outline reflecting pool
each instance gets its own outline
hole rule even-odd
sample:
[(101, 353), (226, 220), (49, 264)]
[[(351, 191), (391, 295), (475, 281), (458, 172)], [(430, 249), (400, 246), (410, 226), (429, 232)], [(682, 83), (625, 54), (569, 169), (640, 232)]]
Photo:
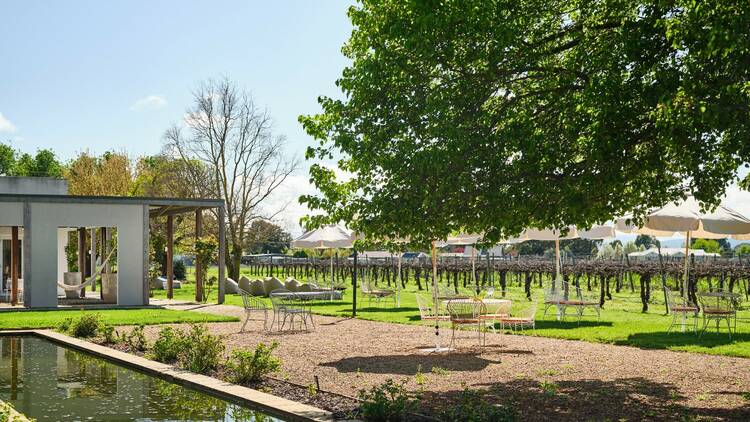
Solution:
[(20, 412), (39, 421), (167, 421), (249, 421), (268, 422), (282, 420), (231, 402), (117, 365), (97, 357), (63, 347), (44, 339), (32, 336), (0, 336), (0, 399), (10, 403)]

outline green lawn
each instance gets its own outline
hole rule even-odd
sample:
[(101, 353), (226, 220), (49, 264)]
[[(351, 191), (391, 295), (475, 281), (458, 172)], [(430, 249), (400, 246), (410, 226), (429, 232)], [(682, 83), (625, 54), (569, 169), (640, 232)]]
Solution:
[[(720, 334), (708, 331), (700, 338), (692, 333), (666, 332), (673, 316), (666, 314), (661, 290), (652, 290), (652, 300), (647, 313), (642, 313), (636, 284), (636, 294), (626, 288), (618, 294), (612, 290), (613, 300), (606, 302), (599, 321), (589, 310), (579, 325), (572, 316), (561, 322), (556, 319), (552, 308), (544, 318), (541, 302), (538, 309), (536, 335), (548, 337), (625, 345), (646, 348), (664, 349), (731, 356), (750, 357), (750, 311), (746, 307), (739, 313), (738, 332), (730, 340), (725, 330)], [(363, 319), (396, 323), (419, 324), (419, 314), (415, 298), (416, 288), (413, 282), (401, 294), (401, 307), (397, 308), (390, 303), (378, 307), (370, 306), (358, 296), (360, 307), (356, 316)], [(315, 303), (313, 310), (316, 314), (346, 317), (351, 316), (351, 289), (346, 289), (343, 301)], [(523, 295), (522, 287), (509, 284), (507, 297), (513, 301), (513, 310), (517, 311), (530, 304)], [(190, 300), (194, 299), (194, 284), (185, 284), (183, 289), (175, 290), (175, 298)], [(226, 303), (241, 306), (241, 298), (236, 295), (226, 295)], [(156, 291), (155, 297), (165, 297), (165, 291)], [(252, 279), (249, 269), (243, 268), (242, 272)], [(534, 292), (541, 299), (541, 289), (535, 288)], [(215, 275), (216, 269), (212, 267), (210, 275)], [(216, 295), (214, 291), (210, 301), (215, 301)], [(193, 277), (189, 270), (188, 278)]]
[(0, 329), (27, 329), (54, 328), (64, 319), (68, 317), (79, 318), (83, 312), (90, 313), (97, 313), (101, 315), (102, 322), (114, 325), (135, 325), (142, 324), (146, 325), (170, 323), (238, 321), (237, 318), (228, 317), (195, 312), (147, 308), (145, 309), (123, 309), (89, 310), (84, 311), (76, 309), (66, 310), (36, 311), (0, 312)]

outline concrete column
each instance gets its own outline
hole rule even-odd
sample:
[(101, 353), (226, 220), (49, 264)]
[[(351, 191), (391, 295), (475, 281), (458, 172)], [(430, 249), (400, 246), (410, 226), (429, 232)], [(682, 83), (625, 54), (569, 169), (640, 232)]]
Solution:
[(11, 231), (11, 272), (10, 270), (11, 278), (11, 304), (15, 306), (18, 302), (18, 284), (19, 276), (18, 278), (19, 256), (19, 237), (18, 226), (12, 226)]
[[(82, 227), (78, 229), (78, 269), (81, 274), (81, 282), (85, 282), (86, 278), (86, 246), (85, 248), (86, 240), (86, 228)], [(80, 292), (81, 297), (85, 297), (85, 287)]]
[[(150, 230), (149, 223), (150, 225), (149, 205), (143, 205), (142, 216), (142, 256), (142, 300), (144, 305), (149, 305), (150, 289), (150, 277), (149, 273), (150, 267)], [(119, 229), (118, 231), (118, 245), (119, 243)]]
[[(203, 296), (203, 273), (202, 275), (203, 270), (202, 265), (197, 258), (195, 261), (196, 287), (196, 291), (195, 298), (196, 302), (202, 302)], [(199, 209), (195, 211), (195, 234), (196, 242), (202, 235), (202, 228), (203, 224), (202, 211), (203, 210)]]
[(166, 245), (167, 249), (166, 254), (166, 258), (167, 290), (167, 298), (172, 300), (173, 296), (173, 280), (174, 276), (173, 271), (173, 245), (174, 241), (173, 224), (173, 216), (169, 215), (167, 218), (167, 236)]
[[(96, 274), (97, 266), (97, 231), (96, 227), (92, 227), (90, 236), (91, 240), (90, 245), (90, 254), (91, 258), (90, 265), (90, 273), (92, 277)], [(92, 292), (96, 292), (96, 281), (92, 285)]]

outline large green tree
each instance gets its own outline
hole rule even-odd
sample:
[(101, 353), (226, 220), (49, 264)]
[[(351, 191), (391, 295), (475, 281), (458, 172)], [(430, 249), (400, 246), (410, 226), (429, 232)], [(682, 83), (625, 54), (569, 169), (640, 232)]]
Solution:
[[(638, 217), (647, 209), (691, 193), (709, 205), (717, 204), (727, 185), (737, 178), (736, 169), (750, 158), (750, 65), (750, 10), (744, 2), (715, 0), (697, 1), (522, 1), (510, 0), (414, 1), (364, 0), (348, 11), (355, 29), (342, 51), (351, 62), (336, 83), (343, 93), (337, 98), (320, 97), (321, 114), (300, 117), (301, 124), (319, 143), (308, 150), (307, 157), (312, 160), (311, 179), (321, 193), (300, 198), (313, 209), (326, 211), (323, 216), (311, 217), (311, 223), (344, 220), (363, 233), (400, 237), (426, 242), (460, 229), (485, 233), (489, 241), (516, 234), (526, 226), (590, 225), (633, 210)], [(352, 176), (345, 180), (338, 179), (330, 161)]]
[(291, 235), (280, 226), (265, 220), (259, 219), (252, 222), (250, 226), (245, 240), (246, 244), (245, 249), (249, 254), (268, 253), (283, 253), (287, 250), (292, 239)]
[(49, 149), (40, 149), (33, 155), (15, 150), (12, 146), (8, 144), (0, 143), (0, 175), (11, 176), (40, 177), (50, 177), (59, 178), (63, 177), (64, 168), (57, 158), (54, 152)]

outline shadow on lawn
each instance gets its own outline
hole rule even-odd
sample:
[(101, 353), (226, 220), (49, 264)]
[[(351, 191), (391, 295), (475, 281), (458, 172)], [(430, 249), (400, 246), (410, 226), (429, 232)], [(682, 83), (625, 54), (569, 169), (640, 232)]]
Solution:
[(419, 371), (426, 373), (430, 372), (434, 366), (453, 372), (481, 371), (491, 364), (495, 364), (500, 362), (484, 358), (474, 352), (465, 353), (427, 354), (417, 351), (413, 354), (376, 356), (363, 356), (344, 358), (336, 361), (320, 363), (320, 365), (337, 369), (340, 373), (354, 373), (358, 372), (378, 374), (390, 374), (396, 376), (408, 375), (413, 376)]
[(609, 321), (602, 321), (582, 320), (579, 322), (575, 320), (562, 321), (552, 320), (542, 320), (536, 319), (536, 329), (573, 329), (589, 327), (609, 327), (613, 326), (613, 323)]
[(631, 334), (626, 339), (616, 341), (615, 344), (633, 346), (648, 349), (664, 349), (675, 346), (699, 346), (711, 348), (741, 342), (750, 342), (750, 333), (744, 332), (732, 333), (731, 340), (726, 330), (718, 333), (707, 330), (701, 337), (692, 332), (674, 332), (669, 333), (666, 331), (637, 333)]
[[(495, 382), (476, 385), (483, 391), (485, 399), (490, 403), (508, 405), (515, 410), (519, 420), (530, 421), (642, 420), (694, 420), (700, 418), (727, 420), (750, 420), (750, 401), (733, 408), (723, 403), (712, 403), (721, 407), (692, 407), (687, 402), (690, 397), (681, 396), (674, 385), (638, 377), (609, 380), (586, 380), (548, 381), (544, 383), (529, 379), (517, 379), (504, 382)], [(422, 394), (421, 407), (429, 414), (432, 406), (446, 408), (455, 402), (461, 390), (455, 390), (446, 392), (435, 392), (427, 391)], [(715, 394), (728, 394), (738, 396), (738, 392), (716, 392)]]

